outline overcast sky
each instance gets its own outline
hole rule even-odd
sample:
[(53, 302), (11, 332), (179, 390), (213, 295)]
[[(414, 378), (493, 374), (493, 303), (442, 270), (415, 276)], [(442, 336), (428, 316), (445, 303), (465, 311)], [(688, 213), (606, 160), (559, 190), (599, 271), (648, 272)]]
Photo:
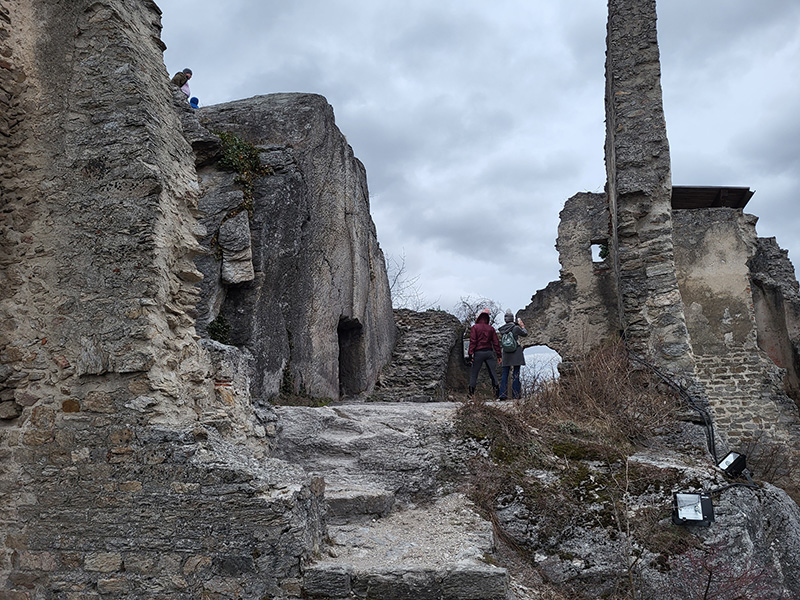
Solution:
[[(531, 295), (558, 277), (559, 264), (554, 246), (563, 201), (577, 192), (604, 190), (604, 65), (607, 6), (603, 0), (291, 0), (156, 0), (162, 10), (166, 65), (170, 75), (187, 66), (193, 69), (192, 92), (204, 106), (274, 92), (311, 92), (323, 95), (334, 108), (337, 124), (367, 169), (373, 215), (383, 253), (398, 260), (405, 255), (406, 269), (430, 304), (451, 311), (462, 296), (486, 296), (515, 311), (529, 303)], [(799, 0), (661, 0), (658, 5), (663, 94), (675, 185), (747, 186), (756, 191), (745, 211), (759, 216), (758, 235), (775, 236), (796, 263), (800, 262), (800, 12)]]

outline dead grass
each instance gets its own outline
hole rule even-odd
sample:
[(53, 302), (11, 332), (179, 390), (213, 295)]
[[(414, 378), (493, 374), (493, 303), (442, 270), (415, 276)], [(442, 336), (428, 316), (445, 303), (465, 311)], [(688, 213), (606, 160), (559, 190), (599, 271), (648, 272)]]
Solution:
[[(526, 397), (513, 403), (489, 403), (479, 400), (466, 402), (459, 411), (456, 422), (460, 435), (478, 442), (485, 448), (487, 456), (475, 460), (470, 481), (472, 498), (494, 524), (499, 537), (522, 554), (537, 550), (554, 553), (576, 527), (596, 527), (624, 532), (620, 516), (626, 514), (626, 504), (630, 495), (648, 492), (660, 493), (670, 487), (677, 476), (674, 470), (637, 466), (627, 460), (637, 449), (676, 421), (679, 399), (670, 393), (664, 393), (656, 380), (644, 372), (631, 368), (621, 344), (600, 349), (575, 362), (558, 380), (540, 380)], [(535, 530), (527, 539), (519, 539), (504, 530), (497, 508), (517, 503), (537, 519)], [(639, 531), (625, 530), (626, 535), (650, 537), (657, 553), (662, 545), (667, 556), (685, 544), (668, 531), (660, 531), (657, 523), (664, 515), (654, 515), (652, 526)], [(548, 482), (530, 474), (538, 471), (552, 474)]]
[(679, 402), (674, 395), (663, 393), (656, 379), (646, 372), (631, 368), (623, 344), (614, 344), (598, 349), (576, 361), (565, 375), (558, 379), (541, 381), (528, 397), (519, 403), (519, 414), (525, 421), (534, 422), (546, 428), (557, 427), (561, 433), (573, 430), (577, 433), (588, 432), (606, 442), (618, 446), (640, 443), (652, 437), (659, 429), (673, 422)]

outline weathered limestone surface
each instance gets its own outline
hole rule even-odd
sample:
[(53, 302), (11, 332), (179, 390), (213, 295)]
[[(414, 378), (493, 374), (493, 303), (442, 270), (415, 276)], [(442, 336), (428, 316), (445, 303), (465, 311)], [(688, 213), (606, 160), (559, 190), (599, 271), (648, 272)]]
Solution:
[(466, 472), (465, 462), (475, 455), (476, 448), (459, 441), (452, 423), (458, 403), (378, 403), (334, 405), (326, 408), (277, 407), (279, 430), (276, 440), (276, 455), (300, 465), (326, 482), (326, 499), (329, 505), (328, 544), (317, 561), (304, 568), (303, 585), (304, 597), (327, 599), (362, 598), (437, 600), (506, 600), (508, 588), (507, 570), (490, 564), (495, 545), (491, 523), (480, 517), (465, 496), (455, 492), (458, 478)]
[(619, 331), (615, 281), (608, 257), (600, 262), (592, 262), (592, 244), (608, 245), (610, 240), (610, 217), (605, 194), (580, 193), (567, 200), (561, 213), (556, 247), (558, 251), (561, 268), (559, 281), (551, 283), (532, 297), (531, 303), (518, 314), (525, 322), (529, 335), (520, 339), (524, 346), (547, 345), (568, 360), (584, 353), (617, 335)]
[[(276, 460), (257, 460), (243, 439), (268, 436), (269, 421), (241, 422), (252, 409), (246, 399), (213, 391), (226, 366), (197, 344), (193, 316), (201, 276), (192, 260), (201, 249), (193, 213), (199, 191), (191, 147), (184, 138), (163, 62), (159, 10), (152, 1), (125, 2), (4, 0), (0, 3), (0, 193), (0, 432), (0, 596), (10, 598), (272, 597), (281, 594), (280, 585), (298, 576), (301, 563), (314, 551), (322, 532), (319, 483), (296, 468)], [(225, 427), (219, 413), (241, 419)], [(237, 361), (229, 360), (231, 373), (238, 372)]]
[[(200, 201), (209, 253), (197, 262), (205, 277), (198, 319), (201, 329), (220, 314), (231, 325), (230, 343), (248, 349), (255, 361), (252, 391), (257, 401), (277, 394), (281, 386), (319, 397), (337, 398), (372, 391), (380, 368), (389, 361), (394, 341), (394, 325), (384, 260), (369, 211), (369, 199), (364, 169), (335, 125), (332, 109), (321, 96), (306, 94), (273, 94), (197, 110), (202, 126), (212, 131), (232, 133), (259, 147), (261, 162), (270, 173), (256, 178), (250, 210), (233, 175), (210, 166), (200, 172), (204, 195)], [(221, 261), (216, 258), (217, 248), (221, 249)]]
[(611, 252), (617, 281), (620, 322), (630, 349), (667, 370), (693, 373), (694, 364), (675, 274), (672, 239), (670, 158), (661, 95), (659, 51), (657, 41), (655, 0), (610, 0), (607, 33), (606, 76), (606, 152), (607, 190), (613, 229)]
[(418, 312), (406, 309), (399, 309), (394, 311), (398, 335), (391, 361), (381, 372), (378, 382), (370, 399), (378, 401), (405, 402), (423, 402), (446, 401), (448, 392), (466, 392), (468, 385), (468, 370), (464, 362), (462, 341), (464, 329), (456, 317), (443, 311), (432, 311)]

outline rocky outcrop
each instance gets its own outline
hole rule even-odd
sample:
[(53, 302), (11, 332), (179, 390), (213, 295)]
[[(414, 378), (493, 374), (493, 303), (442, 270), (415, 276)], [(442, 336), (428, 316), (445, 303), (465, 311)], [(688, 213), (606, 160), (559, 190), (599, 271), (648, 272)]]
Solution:
[(443, 311), (418, 312), (406, 309), (399, 309), (394, 311), (397, 330), (397, 339), (390, 363), (382, 371), (370, 400), (393, 402), (437, 402), (447, 400), (448, 393), (459, 392), (466, 393), (468, 384), (468, 371), (464, 361), (462, 340), (464, 329), (456, 317)]
[[(581, 598), (593, 599), (623, 592), (654, 600), (701, 597), (706, 585), (714, 592), (707, 597), (726, 597), (733, 584), (744, 597), (795, 598), (800, 594), (796, 554), (800, 530), (800, 509), (785, 492), (768, 484), (750, 487), (728, 483), (714, 467), (689, 457), (683, 448), (679, 454), (663, 448), (637, 452), (623, 463), (611, 464), (588, 460), (577, 462), (579, 478), (565, 477), (563, 470), (530, 470), (513, 491), (498, 499), (496, 520), (503, 533), (529, 554), (546, 581)], [(687, 492), (708, 492), (713, 497), (715, 522), (709, 527), (672, 525), (669, 510), (673, 490)], [(560, 513), (553, 505), (540, 512), (549, 492), (567, 485), (586, 502), (578, 509), (564, 505)]]
[(318, 397), (338, 398), (372, 391), (380, 368), (389, 361), (394, 341), (394, 325), (384, 260), (369, 211), (369, 199), (364, 169), (335, 125), (332, 109), (321, 96), (306, 94), (274, 94), (197, 110), (204, 129), (231, 134), (257, 150), (262, 169), (244, 184), (242, 176), (211, 165), (199, 171), (203, 193), (199, 203), (207, 233), (204, 241), (208, 253), (196, 262), (204, 275), (203, 298), (197, 308), (199, 329), (203, 332), (212, 320), (222, 318), (230, 327), (228, 343), (246, 349), (255, 358), (252, 393), (257, 402), (276, 395), (280, 390)]

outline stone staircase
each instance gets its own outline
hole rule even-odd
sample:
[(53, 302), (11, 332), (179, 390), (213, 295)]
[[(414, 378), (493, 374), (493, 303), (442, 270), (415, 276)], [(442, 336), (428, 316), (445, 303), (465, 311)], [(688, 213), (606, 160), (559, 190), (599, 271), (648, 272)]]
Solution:
[(338, 405), (321, 408), (277, 407), (279, 430), (275, 456), (300, 465), (309, 472), (325, 478), (329, 543), (319, 560), (305, 568), (302, 586), (303, 597), (330, 600), (358, 599), (371, 600), (507, 600), (511, 598), (507, 570), (493, 564), (494, 539), (491, 524), (478, 515), (465, 496), (457, 491), (455, 483), (464, 471), (464, 462), (471, 449), (460, 446), (453, 434), (453, 417), (458, 405), (454, 403), (371, 403)]

